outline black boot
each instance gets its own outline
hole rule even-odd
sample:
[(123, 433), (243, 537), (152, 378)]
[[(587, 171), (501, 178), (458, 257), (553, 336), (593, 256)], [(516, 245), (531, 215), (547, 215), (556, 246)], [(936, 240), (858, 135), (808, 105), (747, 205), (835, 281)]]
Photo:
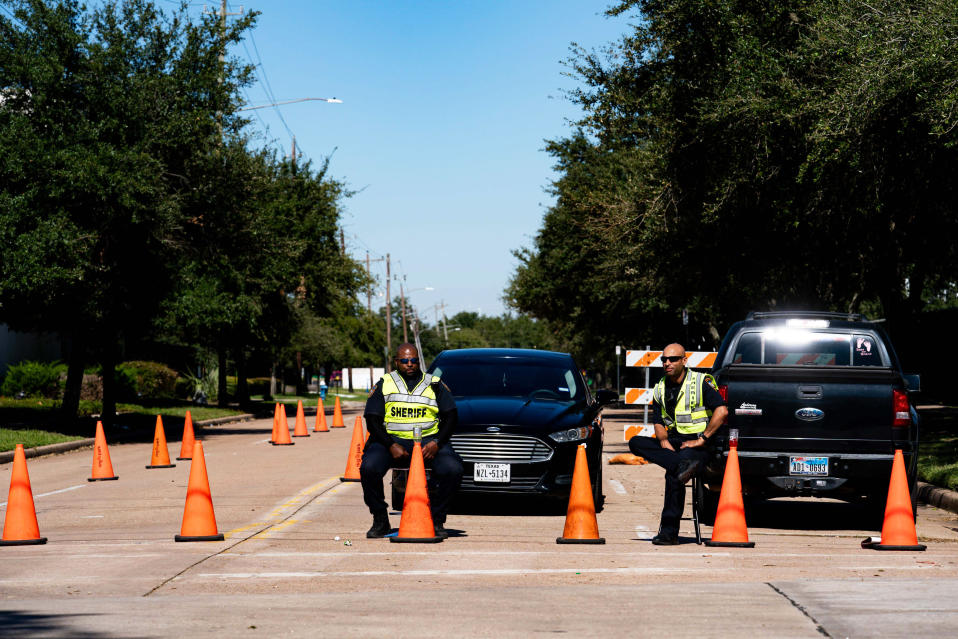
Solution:
[(391, 532), (391, 528), (387, 513), (383, 512), (381, 513), (374, 513), (373, 524), (366, 534), (366, 538), (383, 538)]

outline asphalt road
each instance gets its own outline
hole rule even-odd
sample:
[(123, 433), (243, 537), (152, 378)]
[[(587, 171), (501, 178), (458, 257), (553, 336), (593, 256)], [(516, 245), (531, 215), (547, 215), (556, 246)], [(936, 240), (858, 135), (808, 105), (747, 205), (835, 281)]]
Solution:
[[(651, 546), (662, 498), (662, 471), (653, 466), (605, 465), (606, 508), (597, 516), (603, 546), (557, 545), (565, 514), (521, 499), (498, 504), (462, 499), (445, 524), (458, 534), (437, 545), (396, 544), (364, 538), (370, 521), (357, 483), (341, 483), (354, 414), (346, 412), (347, 427), (295, 440), (296, 446), (274, 447), (268, 443), (272, 422), (260, 421), (206, 428), (197, 434), (204, 444), (218, 530), (227, 536), (224, 542), (176, 543), (184, 508), (189, 461), (170, 469), (148, 469), (150, 444), (111, 445), (110, 452), (118, 481), (90, 483), (91, 449), (27, 461), (41, 534), (50, 539), (45, 546), (0, 547), (0, 637), (328, 636), (333, 637), (500, 637), (551, 635), (849, 637), (955, 636), (958, 632), (958, 516), (929, 507), (920, 507), (917, 531), (928, 551), (896, 553), (861, 550), (860, 539), (879, 532), (854, 505), (825, 501), (774, 502), (748, 516), (753, 549), (709, 548), (695, 544), (690, 522), (683, 522), (683, 544), (673, 547)], [(626, 450), (619, 421), (606, 417), (606, 458)], [(0, 499), (5, 499), (12, 464), (0, 465)], [(171, 458), (179, 451), (179, 441), (170, 437)]]

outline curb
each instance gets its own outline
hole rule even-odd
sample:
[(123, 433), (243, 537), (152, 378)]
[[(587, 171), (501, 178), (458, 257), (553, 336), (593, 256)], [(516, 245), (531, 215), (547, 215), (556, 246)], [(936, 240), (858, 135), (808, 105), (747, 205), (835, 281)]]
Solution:
[[(94, 437), (24, 449), (25, 457), (30, 458), (67, 452), (81, 448), (93, 446), (95, 442)], [(193, 422), (194, 425), (200, 427), (221, 425), (229, 423), (252, 421), (257, 418), (251, 414), (236, 415)], [(12, 462), (15, 454), (15, 450), (0, 452), (0, 464)]]
[[(95, 440), (92, 438), (83, 439), (29, 448), (24, 449), (25, 457), (29, 458), (65, 452), (93, 445)], [(15, 450), (0, 452), (0, 463), (8, 463), (12, 461), (15, 454)]]
[(958, 514), (958, 492), (951, 490), (942, 488), (923, 482), (918, 482), (918, 500), (929, 505)]

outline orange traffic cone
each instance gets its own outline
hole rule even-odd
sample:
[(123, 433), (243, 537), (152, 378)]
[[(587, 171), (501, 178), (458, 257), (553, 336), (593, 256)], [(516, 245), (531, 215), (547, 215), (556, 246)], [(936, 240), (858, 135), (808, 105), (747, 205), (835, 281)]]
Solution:
[(186, 412), (180, 454), (177, 458), (177, 460), (188, 460), (192, 459), (192, 452), (195, 439), (193, 425), (191, 415), (191, 413), (188, 409)]
[(92, 469), (92, 475), (87, 481), (117, 480), (118, 476), (114, 475), (110, 455), (101, 421), (97, 421), (96, 428)]
[(599, 537), (592, 489), (586, 455), (585, 444), (580, 444), (577, 448), (575, 463), (563, 536), (556, 539), (558, 544), (604, 544), (606, 539)]
[(278, 436), (279, 414), (279, 403), (277, 402), (274, 407), (274, 412), (273, 421), (272, 432), (270, 440), (271, 443), (277, 441)]
[(273, 437), (271, 443), (274, 445), (294, 445), (294, 442), (291, 442), (286, 413), (285, 405), (277, 403), (276, 410), (276, 416), (274, 419), (274, 426)]
[(293, 437), (310, 437), (306, 424), (302, 400), (299, 400), (297, 406), (297, 411), (294, 432)]
[(729, 451), (711, 539), (704, 542), (708, 546), (735, 547), (754, 547), (754, 542), (749, 542), (745, 517), (737, 450), (737, 446), (732, 445)]
[(862, 542), (862, 547), (880, 550), (896, 550), (925, 551), (927, 546), (918, 543), (911, 499), (902, 451), (896, 448), (894, 457), (881, 535), (880, 539), (869, 538)]
[(343, 418), (340, 400), (339, 396), (335, 397), (334, 413), (332, 423), (332, 428), (344, 428), (345, 426)]
[(153, 447), (150, 465), (146, 466), (147, 469), (162, 468), (170, 468), (175, 467), (175, 464), (171, 464), (161, 416), (157, 415)]
[(314, 432), (328, 432), (329, 430), (327, 425), (323, 400), (319, 398), (317, 406), (317, 412)]
[[(443, 541), (442, 537), (436, 535), (431, 510), (421, 446), (421, 442), (415, 441), (407, 479), (400, 526), (397, 535), (389, 538), (391, 542), (408, 543), (437, 543)], [(356, 434), (354, 430), (354, 439)]]
[(201, 442), (195, 442), (192, 457), (185, 508), (180, 534), (174, 537), (176, 542), (199, 541), (224, 541), (224, 534), (217, 533), (217, 529), (203, 450)]
[(38, 525), (23, 445), (17, 443), (15, 451), (2, 538), (0, 546), (19, 545), (34, 545), (46, 543), (47, 538), (40, 537)]
[(362, 459), (364, 445), (363, 426), (363, 421), (361, 416), (357, 416), (354, 424), (354, 428), (349, 448), (344, 476), (340, 477), (340, 481), (347, 482), (357, 482), (361, 480), (360, 475), (360, 467)]

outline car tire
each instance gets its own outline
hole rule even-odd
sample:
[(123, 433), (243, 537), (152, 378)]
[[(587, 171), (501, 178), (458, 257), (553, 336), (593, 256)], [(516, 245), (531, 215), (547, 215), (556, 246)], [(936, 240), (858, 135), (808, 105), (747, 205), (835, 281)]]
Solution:
[(602, 490), (603, 484), (603, 472), (601, 463), (601, 459), (597, 468), (595, 480), (592, 485), (594, 508), (596, 513), (601, 512), (604, 507), (604, 501), (605, 497)]

